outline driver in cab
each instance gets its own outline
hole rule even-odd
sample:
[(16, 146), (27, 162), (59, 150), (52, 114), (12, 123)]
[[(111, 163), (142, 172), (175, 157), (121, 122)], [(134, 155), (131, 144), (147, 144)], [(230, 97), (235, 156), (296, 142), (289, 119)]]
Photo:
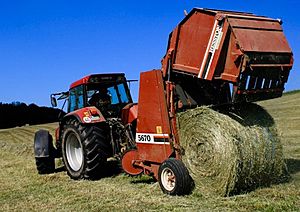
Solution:
[(108, 106), (111, 105), (111, 96), (106, 88), (103, 88), (98, 91), (99, 92), (94, 93), (88, 102), (91, 106), (95, 106), (100, 109), (102, 113), (105, 112), (107, 112)]

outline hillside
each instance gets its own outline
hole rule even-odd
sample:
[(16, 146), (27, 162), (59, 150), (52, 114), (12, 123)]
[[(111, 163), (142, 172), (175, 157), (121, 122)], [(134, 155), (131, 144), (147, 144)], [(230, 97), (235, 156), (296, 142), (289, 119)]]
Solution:
[[(258, 103), (266, 108), (273, 117), (279, 129), (283, 145), (286, 162), (292, 177), (289, 182), (258, 189), (250, 193), (226, 198), (192, 194), (184, 197), (173, 197), (162, 194), (158, 184), (152, 181), (149, 177), (143, 176), (136, 178), (132, 178), (122, 174), (118, 176), (105, 178), (97, 181), (76, 181), (70, 180), (66, 173), (58, 169), (54, 174), (41, 176), (37, 174), (33, 152), (33, 136), (35, 131), (41, 128), (49, 129), (53, 133), (56, 126), (55, 123), (44, 125), (29, 126), (10, 129), (0, 130), (0, 155), (1, 159), (0, 168), (0, 211), (31, 211), (39, 211), (43, 210), (52, 211), (62, 210), (73, 211), (113, 211), (117, 210), (126, 211), (163, 210), (168, 211), (172, 210), (179, 211), (247, 211), (251, 210), (270, 211), (300, 211), (300, 97), (300, 92), (283, 95), (283, 97)], [(57, 165), (62, 165), (61, 161), (57, 159)]]

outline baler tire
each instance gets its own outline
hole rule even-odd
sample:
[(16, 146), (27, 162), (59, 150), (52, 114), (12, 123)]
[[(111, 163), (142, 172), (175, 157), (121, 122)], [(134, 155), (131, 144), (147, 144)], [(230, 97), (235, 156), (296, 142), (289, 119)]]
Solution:
[(85, 125), (81, 124), (76, 120), (70, 120), (65, 124), (62, 140), (62, 153), (63, 159), (67, 173), (70, 177), (75, 180), (82, 179), (88, 179), (90, 180), (97, 179), (104, 175), (106, 170), (105, 170), (107, 159), (108, 157), (112, 156), (112, 151), (110, 143), (107, 137), (107, 133), (104, 126), (94, 125)]
[(187, 169), (182, 161), (174, 158), (169, 158), (162, 163), (159, 168), (158, 177), (159, 184), (162, 190), (165, 194), (174, 195), (185, 195), (190, 194), (194, 186), (193, 181)]

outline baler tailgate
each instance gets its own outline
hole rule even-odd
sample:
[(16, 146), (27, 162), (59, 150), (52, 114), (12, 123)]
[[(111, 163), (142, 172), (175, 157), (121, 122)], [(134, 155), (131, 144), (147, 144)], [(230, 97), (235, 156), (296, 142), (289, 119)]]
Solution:
[(218, 94), (218, 86), (221, 85), (222, 89), (231, 83), (234, 89), (231, 89), (230, 102), (249, 101), (254, 101), (280, 97), (282, 94), (293, 64), (293, 56), (292, 51), (284, 35), (280, 20), (259, 16), (253, 14), (228, 11), (222, 11), (196, 8), (192, 10), (170, 35), (167, 53), (162, 62), (162, 69), (164, 77), (173, 72), (178, 74), (187, 75), (209, 82), (216, 88), (213, 92), (205, 91), (212, 98)]
[(288, 78), (289, 71), (292, 67), (291, 50), (283, 33), (281, 25), (277, 20), (263, 19), (252, 19), (254, 18), (242, 19), (229, 17), (228, 21), (231, 27), (233, 33), (236, 39), (236, 42), (240, 49), (244, 54), (244, 62), (245, 66), (241, 68), (241, 72), (239, 76), (237, 85), (235, 87), (233, 95), (233, 102), (242, 101), (255, 101), (279, 97), (281, 96), (284, 89), (284, 85)]
[(278, 21), (260, 20), (244, 19), (232, 18), (228, 18), (228, 21), (236, 38), (238, 44), (243, 51), (260, 52), (274, 52), (281, 53), (285, 52), (286, 53), (291, 52), (291, 50), (284, 35), (282, 31), (282, 27)]

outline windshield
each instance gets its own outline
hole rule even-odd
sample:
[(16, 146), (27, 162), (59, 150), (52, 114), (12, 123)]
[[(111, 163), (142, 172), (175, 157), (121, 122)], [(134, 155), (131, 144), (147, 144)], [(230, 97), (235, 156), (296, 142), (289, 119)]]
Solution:
[(99, 98), (106, 99), (110, 101), (110, 104), (114, 105), (121, 104), (126, 104), (131, 102), (131, 98), (126, 88), (124, 83), (118, 83), (120, 84), (108, 85), (103, 85), (99, 86), (99, 84), (91, 84), (87, 86), (87, 101), (91, 106), (94, 97), (96, 96)]
[(112, 82), (106, 82), (104, 83), (90, 83), (86, 85), (81, 85), (71, 89), (69, 92), (69, 104), (68, 111), (71, 112), (82, 108), (88, 106), (95, 106), (99, 109), (104, 113), (115, 114), (119, 114), (120, 110), (127, 104), (132, 102), (129, 90), (127, 86), (126, 82), (118, 82), (120, 83)]

